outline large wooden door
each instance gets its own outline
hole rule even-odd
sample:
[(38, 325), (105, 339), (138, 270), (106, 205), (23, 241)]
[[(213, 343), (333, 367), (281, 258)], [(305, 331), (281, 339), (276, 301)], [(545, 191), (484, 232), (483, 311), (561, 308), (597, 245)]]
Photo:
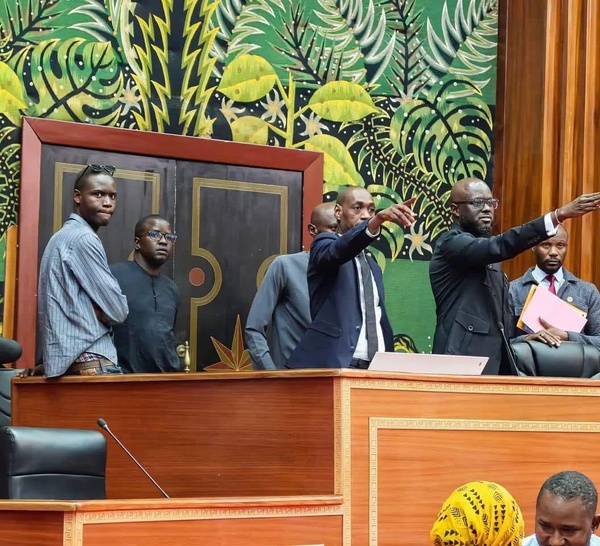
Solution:
[[(72, 210), (72, 189), (76, 174), (87, 163), (115, 164), (118, 196), (117, 210), (110, 224), (99, 231), (110, 263), (131, 258), (135, 222), (145, 214), (158, 213), (169, 219), (179, 236), (172, 261), (162, 268), (180, 286), (181, 298), (177, 327), (177, 342), (190, 341), (192, 370), (210, 366), (234, 370), (244, 363), (240, 334), (258, 283), (271, 260), (278, 254), (298, 251), (309, 246), (307, 227), (309, 213), (322, 199), (322, 156), (316, 153), (215, 141), (186, 137), (25, 118), (24, 127), (19, 233), (18, 279), (14, 314), (16, 337), (24, 346), (24, 353), (17, 366), (32, 367), (35, 360), (37, 274), (39, 261), (49, 238), (62, 224)], [(233, 357), (223, 359), (223, 349)]]

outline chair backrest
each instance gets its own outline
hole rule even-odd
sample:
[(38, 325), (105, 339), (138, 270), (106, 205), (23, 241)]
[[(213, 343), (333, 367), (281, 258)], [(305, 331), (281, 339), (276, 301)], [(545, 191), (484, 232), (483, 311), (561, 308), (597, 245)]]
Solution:
[(9, 426), (11, 423), (11, 396), (12, 378), (22, 370), (11, 368), (5, 368), (0, 366), (0, 426)]
[(36, 499), (81, 500), (102, 499), (106, 498), (105, 483), (106, 456), (106, 440), (101, 432), (89, 430), (63, 429), (6, 426), (0, 429), (0, 499)]
[(519, 341), (511, 344), (518, 369), (526, 375), (534, 376), (590, 378), (600, 373), (600, 351), (594, 346), (576, 342), (562, 342), (558, 349), (537, 341)]

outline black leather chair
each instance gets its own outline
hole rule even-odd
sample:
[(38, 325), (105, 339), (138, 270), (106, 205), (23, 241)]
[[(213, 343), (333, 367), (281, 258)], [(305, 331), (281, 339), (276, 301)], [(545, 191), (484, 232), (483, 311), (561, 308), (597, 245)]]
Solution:
[(23, 371), (19, 369), (7, 368), (0, 366), (0, 426), (9, 426), (11, 423), (11, 386), (12, 378), (18, 373)]
[(80, 500), (105, 499), (106, 440), (101, 432), (89, 430), (19, 427), (8, 426), (0, 428), (0, 499), (37, 499)]
[(595, 346), (574, 342), (562, 342), (558, 349), (537, 341), (521, 341), (512, 343), (513, 352), (518, 370), (526, 375), (533, 376), (560, 377), (595, 378), (600, 374), (600, 352)]

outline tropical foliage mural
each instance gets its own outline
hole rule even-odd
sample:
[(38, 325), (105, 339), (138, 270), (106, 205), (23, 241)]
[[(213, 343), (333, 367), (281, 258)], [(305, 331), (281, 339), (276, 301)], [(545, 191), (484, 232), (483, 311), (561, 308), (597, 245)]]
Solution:
[(325, 158), (323, 198), (333, 200), (339, 188), (348, 185), (366, 186), (376, 197), (378, 207), (416, 197), (417, 223), (406, 232), (394, 226), (386, 227), (373, 252), (384, 270), (389, 311), (395, 328), (397, 350), (428, 350), (435, 320), (426, 269), (436, 237), (450, 225), (446, 199), (454, 182), (465, 175), (490, 180), (495, 89), (498, 0), (139, 0), (0, 0), (0, 237), (17, 219), (21, 119), (22, 115), (321, 151)]

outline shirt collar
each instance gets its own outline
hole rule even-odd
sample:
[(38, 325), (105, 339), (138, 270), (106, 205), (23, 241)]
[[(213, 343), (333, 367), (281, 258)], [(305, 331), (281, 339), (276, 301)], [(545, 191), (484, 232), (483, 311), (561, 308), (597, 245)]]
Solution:
[[(548, 274), (542, 270), (536, 265), (532, 271), (532, 275), (538, 284), (545, 279)], [(559, 284), (563, 283), (564, 278), (564, 274), (562, 266), (555, 274), (554, 272), (555, 281)]]

